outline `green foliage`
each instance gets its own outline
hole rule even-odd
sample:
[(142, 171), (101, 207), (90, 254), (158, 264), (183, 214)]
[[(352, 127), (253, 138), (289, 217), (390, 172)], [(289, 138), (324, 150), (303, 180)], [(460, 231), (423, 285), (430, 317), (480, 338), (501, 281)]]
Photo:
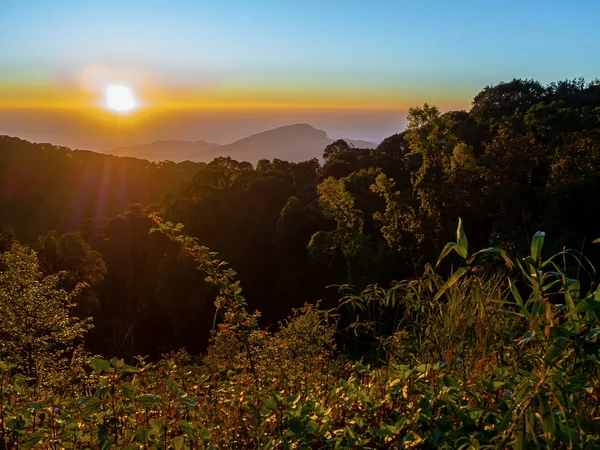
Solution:
[(91, 327), (91, 320), (80, 320), (72, 314), (71, 309), (75, 306), (74, 299), (86, 285), (78, 284), (70, 293), (59, 287), (60, 277), (56, 275), (43, 276), (39, 269), (38, 260), (35, 252), (18, 244), (13, 244), (9, 250), (1, 255), (0, 262), (0, 354), (7, 355), (5, 361), (15, 365), (28, 376), (37, 378), (39, 384), (56, 382), (55, 373), (65, 369), (69, 364), (76, 365), (78, 346), (83, 336)]
[(395, 190), (396, 185), (394, 179), (387, 177), (383, 172), (377, 175), (374, 184), (370, 186), (371, 191), (382, 197), (385, 201), (385, 212), (376, 211), (373, 216), (375, 221), (381, 224), (381, 232), (389, 247), (397, 251), (401, 251), (406, 244), (407, 236), (415, 232), (415, 214), (411, 207), (407, 205), (402, 200), (400, 192)]
[[(256, 315), (246, 314), (236, 277), (213, 253), (180, 233), (181, 227), (163, 223), (156, 217), (158, 229), (182, 245), (218, 287), (225, 315), (212, 339), (207, 355), (198, 363), (183, 351), (151, 364), (141, 357), (135, 367), (119, 359), (92, 358), (84, 395), (59, 396), (49, 387), (36, 387), (32, 380), (19, 374), (14, 364), (0, 362), (0, 441), (4, 448), (208, 448), (593, 448), (600, 442), (597, 420), (600, 401), (599, 376), (600, 295), (597, 290), (585, 293), (564, 262), (571, 255), (589, 272), (589, 263), (570, 250), (543, 260), (540, 233), (531, 242), (532, 255), (517, 259), (508, 279), (506, 270), (473, 266), (453, 283), (429, 266), (421, 277), (395, 283), (388, 289), (372, 285), (359, 295), (348, 295), (340, 308), (350, 307), (357, 313), (354, 330), (373, 333), (385, 357), (372, 363), (349, 360), (340, 355), (336, 342), (337, 315), (308, 304), (297, 310), (273, 332), (256, 327)], [(459, 227), (458, 245), (467, 245), (463, 229)], [(550, 302), (551, 295), (563, 296), (566, 303)]]
[(92, 249), (90, 245), (84, 241), (79, 233), (67, 233), (57, 237), (55, 231), (51, 231), (44, 236), (39, 236), (37, 248), (40, 268), (44, 274), (53, 274), (64, 271), (65, 275), (64, 280), (71, 288), (80, 282), (84, 282), (91, 286), (101, 283), (106, 275), (107, 269), (100, 253)]
[[(363, 216), (361, 211), (355, 207), (354, 197), (346, 189), (345, 183), (349, 180), (330, 177), (317, 186), (321, 207), (325, 216), (336, 221), (337, 227), (334, 231), (328, 234), (327, 240), (317, 234), (313, 235), (309, 244), (309, 250), (314, 254), (321, 251), (330, 253), (339, 249), (348, 261), (357, 255), (363, 243)], [(328, 248), (318, 248), (329, 242)]]

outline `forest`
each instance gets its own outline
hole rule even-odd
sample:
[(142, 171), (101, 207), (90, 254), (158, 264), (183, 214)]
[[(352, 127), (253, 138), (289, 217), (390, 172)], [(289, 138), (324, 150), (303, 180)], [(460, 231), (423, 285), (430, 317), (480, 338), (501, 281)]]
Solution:
[(250, 163), (220, 156), (209, 163), (153, 163), (0, 136), (0, 448), (155, 448), (159, 449), (224, 448), (600, 448), (600, 292), (596, 268), (600, 260), (600, 229), (595, 208), (600, 204), (600, 81), (566, 80), (544, 85), (534, 80), (516, 79), (486, 87), (474, 97), (470, 110), (443, 112), (428, 103), (409, 109), (407, 128), (372, 149), (356, 148), (341, 139), (324, 148), (322, 157), (296, 163), (278, 159)]

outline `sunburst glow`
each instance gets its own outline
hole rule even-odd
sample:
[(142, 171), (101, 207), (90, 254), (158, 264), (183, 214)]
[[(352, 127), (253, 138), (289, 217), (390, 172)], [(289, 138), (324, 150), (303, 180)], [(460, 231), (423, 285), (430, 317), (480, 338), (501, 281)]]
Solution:
[(131, 89), (122, 85), (111, 85), (105, 88), (105, 106), (110, 109), (117, 112), (129, 112), (136, 108), (138, 103)]

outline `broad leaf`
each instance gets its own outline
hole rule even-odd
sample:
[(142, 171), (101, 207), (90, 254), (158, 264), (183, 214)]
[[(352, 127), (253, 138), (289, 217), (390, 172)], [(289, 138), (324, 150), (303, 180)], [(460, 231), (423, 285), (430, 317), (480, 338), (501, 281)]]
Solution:
[(91, 367), (95, 370), (99, 372), (107, 371), (109, 370), (111, 366), (109, 361), (104, 359), (94, 358), (96, 359), (92, 359), (91, 363)]
[(534, 234), (531, 244), (531, 257), (536, 264), (538, 263), (541, 256), (541, 252), (543, 245), (545, 237), (545, 233), (540, 231), (539, 231)]

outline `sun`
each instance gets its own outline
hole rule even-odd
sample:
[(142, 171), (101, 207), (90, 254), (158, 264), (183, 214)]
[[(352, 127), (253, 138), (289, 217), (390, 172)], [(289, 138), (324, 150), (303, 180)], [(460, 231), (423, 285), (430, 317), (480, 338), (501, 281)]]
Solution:
[(124, 113), (132, 111), (137, 105), (137, 101), (131, 89), (123, 85), (110, 85), (105, 88), (104, 94), (105, 106), (114, 111)]

